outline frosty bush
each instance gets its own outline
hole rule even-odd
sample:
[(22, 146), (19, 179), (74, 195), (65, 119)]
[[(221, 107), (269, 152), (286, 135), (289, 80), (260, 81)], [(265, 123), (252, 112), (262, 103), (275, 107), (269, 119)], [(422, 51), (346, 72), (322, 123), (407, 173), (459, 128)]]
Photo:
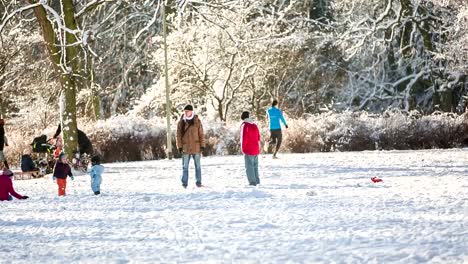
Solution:
[[(300, 119), (288, 119), (289, 128), (284, 130), (282, 152), (298, 153), (340, 151), (389, 150), (422, 149), (463, 147), (468, 141), (468, 115), (460, 115), (437, 112), (428, 116), (424, 116), (415, 111), (407, 113), (399, 110), (389, 110), (380, 115), (371, 115), (365, 112), (326, 113), (313, 115)], [(95, 152), (101, 154), (105, 162), (150, 160), (166, 158), (166, 136), (165, 121), (160, 118), (145, 119), (140, 117), (130, 116), (118, 116), (111, 119), (94, 123), (81, 121), (81, 129), (87, 134), (93, 143)], [(228, 124), (202, 119), (204, 125), (206, 144), (204, 155), (233, 155), (240, 154), (240, 122)], [(51, 136), (55, 130), (55, 125), (41, 131), (34, 130), (35, 134), (29, 133), (23, 127), (13, 122), (7, 128), (7, 135), (10, 140), (10, 146), (4, 149), (11, 164), (17, 164), (21, 153), (32, 142), (33, 136), (44, 134)], [(269, 140), (269, 132), (267, 124), (259, 122), (262, 139), (262, 145)], [(176, 123), (174, 119), (172, 130), (173, 153), (176, 158), (180, 156), (175, 145)]]
[[(316, 123), (309, 119), (304, 120), (288, 120), (289, 128), (284, 131), (283, 140), (283, 145), (282, 149), (292, 153), (304, 153), (311, 152), (324, 151), (325, 145), (319, 133), (321, 132), (316, 128)], [(264, 139), (269, 141), (269, 134), (268, 127), (265, 126)]]
[(212, 155), (234, 155), (240, 153), (240, 139), (239, 128), (234, 125), (230, 126), (225, 126), (220, 123), (216, 123), (213, 125), (205, 125), (206, 151), (207, 152), (203, 154)]
[(449, 113), (443, 113), (437, 112), (429, 116), (423, 116), (414, 111), (407, 115), (397, 112), (386, 112), (380, 120), (382, 129), (378, 136), (377, 143), (380, 149), (421, 149), (458, 147), (463, 145), (466, 135), (467, 123), (464, 115), (460, 116)]
[(85, 133), (87, 133), (94, 147), (94, 151), (100, 154), (105, 162), (124, 161), (133, 161), (157, 159), (166, 158), (166, 132), (163, 119), (145, 119), (137, 117), (118, 116), (104, 121), (99, 121), (95, 124), (89, 124), (85, 129)]
[(427, 116), (422, 116), (417, 110), (407, 113), (397, 110), (385, 111), (382, 115), (371, 115), (365, 112), (328, 113), (310, 116), (303, 120), (289, 120), (290, 128), (286, 130), (283, 150), (296, 153), (320, 151), (344, 151), (381, 150), (391, 150), (441, 148), (463, 147), (468, 141), (467, 136), (468, 123), (464, 116), (447, 113), (437, 113)]

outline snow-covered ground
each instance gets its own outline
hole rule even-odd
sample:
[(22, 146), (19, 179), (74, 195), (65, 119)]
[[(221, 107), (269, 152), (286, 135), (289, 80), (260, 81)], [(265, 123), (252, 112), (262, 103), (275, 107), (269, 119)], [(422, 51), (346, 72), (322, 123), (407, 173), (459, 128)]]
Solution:
[[(80, 176), (69, 182), (67, 197), (56, 197), (56, 186), (50, 178), (14, 182), (19, 194), (30, 195), (31, 200), (7, 202), (0, 202), (0, 263), (7, 263), (128, 263), (314, 263), (321, 262), (360, 263), (468, 263), (468, 150), (433, 150), (429, 151), (407, 151), (295, 154), (283, 154), (277, 161), (268, 156), (260, 156), (261, 186), (248, 187), (241, 156), (215, 157), (202, 158), (204, 188), (194, 188), (194, 170), (190, 170), (190, 184), (188, 190), (180, 186), (181, 160), (106, 164), (101, 197), (96, 197), (91, 192), (88, 176)], [(369, 179), (374, 176), (381, 177), (385, 182), (373, 184)]]

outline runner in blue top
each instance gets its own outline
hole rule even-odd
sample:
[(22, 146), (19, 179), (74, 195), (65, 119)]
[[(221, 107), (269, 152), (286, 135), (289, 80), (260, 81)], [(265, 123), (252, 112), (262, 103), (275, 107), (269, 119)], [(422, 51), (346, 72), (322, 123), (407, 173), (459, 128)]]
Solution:
[(277, 108), (278, 102), (277, 100), (274, 100), (271, 107), (267, 110), (267, 117), (269, 121), (271, 136), (269, 143), (266, 146), (266, 150), (269, 154), (270, 151), (270, 147), (275, 146), (275, 149), (273, 153), (273, 158), (277, 158), (276, 156), (279, 149), (281, 145), (282, 139), (282, 134), (281, 125), (281, 121), (285, 127), (288, 128), (288, 126), (286, 122), (280, 109)]

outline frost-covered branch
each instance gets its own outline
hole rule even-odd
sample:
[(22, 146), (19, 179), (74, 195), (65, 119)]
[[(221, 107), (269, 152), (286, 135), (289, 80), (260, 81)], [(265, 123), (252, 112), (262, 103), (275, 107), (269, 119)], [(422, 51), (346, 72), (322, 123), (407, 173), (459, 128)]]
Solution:
[(3, 31), (5, 27), (5, 26), (12, 18), (18, 14), (23, 12), (27, 10), (33, 9), (37, 7), (42, 5), (44, 3), (39, 2), (38, 3), (32, 4), (15, 10), (2, 19), (2, 23), (0, 25), (0, 33), (1, 35)]
[(83, 15), (90, 10), (95, 8), (99, 6), (101, 4), (115, 2), (118, 0), (93, 0), (85, 5), (82, 9), (76, 12), (75, 16), (76, 18), (80, 18)]

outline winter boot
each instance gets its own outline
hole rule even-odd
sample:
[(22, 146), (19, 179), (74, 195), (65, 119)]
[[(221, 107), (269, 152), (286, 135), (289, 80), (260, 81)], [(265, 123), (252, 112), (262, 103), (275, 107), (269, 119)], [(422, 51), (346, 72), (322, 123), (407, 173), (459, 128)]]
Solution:
[(94, 192), (95, 195), (99, 195), (100, 193), (100, 191), (98, 191)]

